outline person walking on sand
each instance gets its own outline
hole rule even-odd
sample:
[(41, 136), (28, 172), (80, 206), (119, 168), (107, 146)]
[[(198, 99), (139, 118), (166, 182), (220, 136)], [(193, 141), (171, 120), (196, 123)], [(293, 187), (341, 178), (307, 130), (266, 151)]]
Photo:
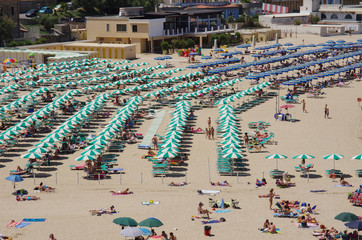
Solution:
[(205, 133), (206, 131), (206, 137), (208, 140), (210, 133), (209, 128), (206, 128)]
[(306, 103), (304, 99), (302, 101), (302, 107), (303, 113), (307, 113), (306, 108)]
[(212, 126), (211, 128), (211, 138), (214, 139), (215, 139), (215, 130)]
[(211, 128), (211, 118), (209, 116), (208, 121), (208, 127)]
[(270, 191), (269, 195), (270, 209), (271, 211), (272, 209), (273, 199), (275, 195), (273, 187)]
[(326, 103), (324, 110), (325, 115), (324, 118), (329, 118), (329, 109), (327, 104)]

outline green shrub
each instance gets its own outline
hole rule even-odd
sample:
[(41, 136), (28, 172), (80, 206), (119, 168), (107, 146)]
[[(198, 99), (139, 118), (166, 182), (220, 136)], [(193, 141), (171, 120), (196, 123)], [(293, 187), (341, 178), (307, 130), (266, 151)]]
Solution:
[(162, 51), (167, 51), (169, 48), (170, 47), (168, 42), (164, 41), (161, 42), (161, 47)]
[(36, 44), (43, 44), (47, 42), (48, 41), (44, 38), (40, 38), (36, 40)]
[(195, 43), (193, 39), (189, 38), (188, 38), (186, 42), (187, 44), (187, 48), (193, 48), (195, 45)]
[(301, 25), (301, 20), (299, 19), (295, 19), (294, 21), (294, 25)]

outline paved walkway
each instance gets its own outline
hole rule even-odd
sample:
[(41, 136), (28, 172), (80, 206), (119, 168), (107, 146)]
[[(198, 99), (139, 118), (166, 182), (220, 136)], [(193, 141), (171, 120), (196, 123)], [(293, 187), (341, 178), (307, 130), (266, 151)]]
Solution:
[(143, 146), (152, 144), (152, 139), (153, 137), (156, 133), (165, 115), (166, 111), (162, 110), (158, 111), (157, 111), (154, 119), (152, 123), (144, 137), (143, 140), (140, 145)]

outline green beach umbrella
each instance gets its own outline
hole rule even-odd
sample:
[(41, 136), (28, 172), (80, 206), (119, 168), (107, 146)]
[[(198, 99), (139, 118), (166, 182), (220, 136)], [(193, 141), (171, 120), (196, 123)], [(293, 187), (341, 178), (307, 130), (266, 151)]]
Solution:
[(348, 212), (343, 212), (336, 215), (334, 219), (339, 220), (343, 222), (349, 222), (359, 220), (359, 217), (356, 215), (352, 213)]
[(30, 153), (34, 153), (43, 154), (49, 152), (49, 150), (45, 148), (40, 147), (36, 147), (38, 148), (34, 148), (27, 151)]
[(110, 142), (107, 140), (101, 139), (97, 139), (89, 143), (91, 144), (104, 145), (106, 145)]
[(100, 149), (102, 149), (106, 147), (104, 145), (92, 144), (94, 145), (90, 145), (85, 148), (85, 150), (89, 150)]
[(362, 154), (358, 154), (358, 155), (351, 157), (351, 159), (357, 160), (361, 160), (362, 158)]
[(312, 159), (316, 157), (306, 154), (299, 154), (301, 155), (294, 156), (293, 159)]
[(278, 171), (278, 159), (286, 159), (287, 157), (287, 156), (279, 154), (273, 154), (268, 156), (267, 155), (266, 159), (276, 159), (276, 168)]
[(82, 155), (74, 160), (79, 161), (90, 160), (94, 160), (98, 157), (96, 156), (86, 155)]
[(101, 154), (102, 154), (102, 150), (100, 149), (91, 149), (89, 150), (88, 150), (84, 152), (81, 153), (81, 155), (84, 155), (97, 156)]
[(177, 143), (172, 141), (166, 141), (168, 142), (164, 142), (161, 146), (163, 148), (179, 148), (180, 146), (181, 145)]
[(241, 158), (244, 156), (239, 153), (235, 152), (230, 152), (232, 153), (227, 153), (223, 155), (223, 158), (230, 158), (228, 159), (235, 158)]
[(113, 223), (123, 226), (129, 226), (134, 227), (138, 225), (138, 224), (134, 219), (127, 217), (120, 217), (122, 218), (117, 218), (113, 220)]
[(335, 154), (330, 154), (325, 156), (322, 158), (327, 160), (330, 159), (334, 160), (333, 162), (334, 164), (334, 168), (332, 169), (335, 169), (335, 161), (341, 159), (345, 157), (343, 155)]
[(168, 152), (159, 152), (157, 155), (158, 158), (172, 158), (177, 156), (177, 155), (176, 153)]
[(22, 158), (37, 159), (42, 158), (42, 155), (38, 153), (32, 152), (33, 153), (29, 153), (22, 156)]
[(151, 218), (146, 219), (138, 223), (139, 226), (149, 227), (150, 228), (163, 226), (163, 223), (159, 220), (155, 218), (151, 217)]

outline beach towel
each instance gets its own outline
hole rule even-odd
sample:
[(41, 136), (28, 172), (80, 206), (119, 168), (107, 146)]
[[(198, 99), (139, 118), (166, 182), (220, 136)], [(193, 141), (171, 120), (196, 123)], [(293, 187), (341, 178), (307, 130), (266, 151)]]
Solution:
[(231, 212), (231, 210), (217, 210), (214, 212), (219, 213), (224, 213)]
[(216, 220), (212, 220), (208, 221), (200, 221), (204, 224), (208, 224), (215, 223), (219, 223), (222, 221)]
[[(307, 223), (308, 228), (317, 228), (319, 225), (316, 223)], [(292, 223), (297, 226), (299, 227), (297, 228), (304, 228), (300, 226), (300, 223), (296, 222)]]
[[(276, 234), (281, 234), (281, 232), (279, 228), (277, 228), (276, 231), (275, 235)], [(268, 234), (272, 234), (272, 233), (264, 231), (263, 232)]]
[(156, 205), (160, 204), (160, 202), (152, 201), (145, 201), (141, 203), (143, 204), (141, 205)]
[(130, 195), (134, 193), (132, 192), (130, 192), (126, 194), (118, 193), (112, 193), (112, 195)]
[(327, 190), (310, 190), (310, 192), (315, 193), (323, 192), (327, 192)]
[(216, 194), (222, 192), (218, 190), (197, 190), (198, 193), (202, 195), (205, 195), (203, 194), (207, 195), (211, 195)]
[(25, 218), (21, 221), (26, 222), (45, 222), (46, 219), (44, 218)]
[(17, 221), (12, 220), (7, 226), (8, 227), (15, 227), (20, 224), (21, 224), (21, 221), (15, 222)]
[[(260, 194), (259, 198), (269, 198), (269, 196), (265, 195), (261, 196)], [(280, 195), (275, 195), (274, 198), (276, 199), (280, 199)], [(269, 194), (268, 193), (268, 195), (269, 195)]]
[(345, 185), (337, 184), (339, 185), (334, 185), (334, 187), (352, 187), (352, 185)]
[(25, 222), (21, 223), (14, 228), (22, 228), (26, 226), (32, 224), (30, 223), (23, 223)]

